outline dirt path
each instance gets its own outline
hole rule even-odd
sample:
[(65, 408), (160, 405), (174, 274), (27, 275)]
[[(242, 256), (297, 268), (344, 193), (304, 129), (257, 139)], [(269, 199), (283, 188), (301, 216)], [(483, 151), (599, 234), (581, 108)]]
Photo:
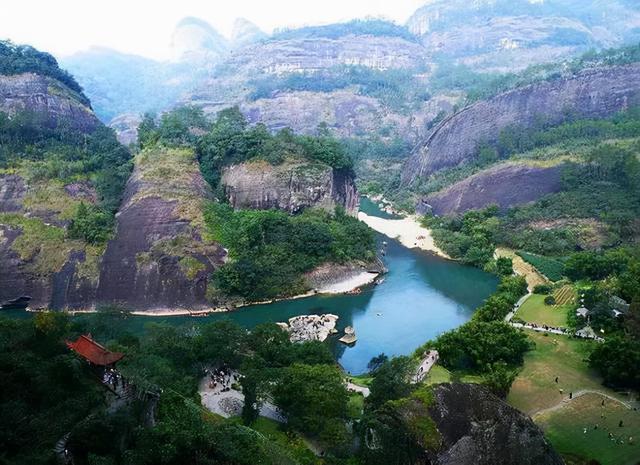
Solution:
[(539, 410), (531, 414), (531, 417), (534, 419), (541, 415), (561, 409), (574, 400), (588, 394), (595, 394), (608, 399), (616, 402), (622, 405), (626, 408), (630, 410), (634, 408), (633, 402), (626, 402), (619, 399), (607, 393), (597, 390), (585, 389), (574, 392), (572, 398), (567, 397), (554, 406)]
[(549, 280), (534, 267), (528, 263), (524, 261), (521, 257), (516, 254), (514, 250), (503, 247), (498, 247), (495, 251), (496, 258), (501, 257), (506, 257), (512, 259), (514, 272), (519, 275), (524, 276), (527, 282), (530, 293), (536, 285), (543, 284), (548, 284)]

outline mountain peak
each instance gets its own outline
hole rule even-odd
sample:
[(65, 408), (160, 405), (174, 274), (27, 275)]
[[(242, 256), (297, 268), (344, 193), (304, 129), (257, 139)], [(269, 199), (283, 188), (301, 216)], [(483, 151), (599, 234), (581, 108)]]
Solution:
[(186, 17), (179, 21), (172, 35), (171, 45), (172, 55), (176, 60), (180, 60), (198, 58), (217, 58), (224, 54), (229, 48), (229, 43), (223, 36), (208, 23), (201, 19), (193, 17)]
[(234, 23), (232, 32), (231, 41), (235, 46), (241, 46), (257, 42), (267, 37), (267, 34), (260, 29), (260, 28), (250, 21), (244, 18), (237, 18)]

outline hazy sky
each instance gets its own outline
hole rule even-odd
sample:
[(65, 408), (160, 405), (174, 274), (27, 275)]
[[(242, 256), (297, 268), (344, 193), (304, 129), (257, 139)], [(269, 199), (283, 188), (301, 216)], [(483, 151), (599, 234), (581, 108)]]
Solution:
[(334, 22), (369, 16), (384, 17), (402, 23), (420, 6), (429, 0), (224, 0), (2, 0), (0, 10), (0, 38), (28, 44), (57, 55), (67, 55), (94, 45), (109, 47), (125, 52), (134, 53), (157, 58), (165, 58), (174, 26), (184, 16), (195, 16), (206, 20), (224, 35), (229, 36), (235, 17), (245, 17), (269, 33), (275, 28)]

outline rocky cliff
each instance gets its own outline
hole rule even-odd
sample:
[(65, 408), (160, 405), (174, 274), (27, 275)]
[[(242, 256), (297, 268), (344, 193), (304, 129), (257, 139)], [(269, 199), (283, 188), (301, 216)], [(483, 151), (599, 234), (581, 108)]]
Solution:
[(425, 47), (442, 57), (472, 66), (475, 70), (490, 71), (505, 71), (523, 69), (534, 64), (558, 61), (594, 48), (619, 46), (626, 41), (637, 41), (640, 13), (637, 6), (623, 0), (598, 1), (586, 2), (582, 0), (473, 0), (431, 0), (416, 11), (406, 24), (412, 32), (420, 37)]
[(252, 161), (241, 164), (224, 168), (221, 183), (230, 202), (236, 208), (268, 209), (275, 208), (296, 214), (306, 207), (320, 207), (331, 211), (338, 205), (344, 207), (349, 214), (356, 215), (359, 204), (359, 198), (352, 174), (341, 170), (335, 170), (325, 164), (299, 161), (287, 161), (280, 165), (271, 165), (264, 161)]
[(80, 202), (90, 204), (95, 202), (95, 192), (89, 184), (79, 183), (64, 184), (59, 182), (27, 181), (23, 171), (12, 174), (0, 174), (0, 304), (24, 296), (32, 297), (28, 305), (33, 308), (85, 308), (94, 298), (99, 272), (98, 268), (102, 249), (68, 237), (65, 230), (70, 217)]
[(416, 208), (417, 213), (421, 214), (432, 213), (436, 215), (445, 215), (459, 213), (474, 209), (481, 209), (493, 204), (498, 205), (502, 210), (518, 205), (534, 201), (547, 194), (558, 192), (562, 189), (561, 179), (562, 171), (562, 165), (547, 167), (528, 166), (524, 164), (508, 163), (490, 168), (467, 178), (448, 187), (436, 193), (431, 194), (421, 199)]
[(456, 166), (474, 159), (479, 144), (496, 142), (502, 129), (512, 126), (531, 127), (540, 117), (548, 124), (559, 124), (570, 114), (576, 117), (591, 118), (604, 118), (640, 103), (640, 64), (586, 70), (570, 77), (538, 83), (501, 94), (489, 100), (476, 103), (447, 118), (432, 131), (422, 144), (417, 147), (404, 167), (402, 179), (405, 184), (410, 183), (423, 176), (427, 176), (441, 169)]
[(437, 453), (430, 452), (431, 463), (435, 465), (562, 465), (563, 461), (544, 437), (542, 432), (530, 418), (499, 399), (480, 386), (472, 384), (443, 384), (433, 388), (433, 403), (428, 407), (429, 415), (435, 423), (441, 439), (441, 447)]
[(126, 187), (124, 199), (117, 217), (117, 226), (115, 238), (109, 242), (102, 260), (96, 298), (98, 303), (119, 303), (137, 309), (198, 309), (211, 307), (206, 298), (207, 283), (211, 272), (222, 263), (226, 254), (218, 244), (206, 241), (203, 237), (204, 220), (202, 214), (202, 204), (210, 195), (208, 186), (202, 177), (194, 154), (190, 150), (158, 148), (141, 152), (136, 158), (134, 172)]
[(0, 111), (11, 116), (19, 112), (26, 112), (36, 115), (39, 119), (39, 123), (53, 128), (59, 125), (66, 125), (79, 130), (87, 132), (93, 131), (100, 123), (90, 108), (82, 103), (80, 96), (58, 81), (49, 77), (30, 73), (15, 75), (0, 75)]

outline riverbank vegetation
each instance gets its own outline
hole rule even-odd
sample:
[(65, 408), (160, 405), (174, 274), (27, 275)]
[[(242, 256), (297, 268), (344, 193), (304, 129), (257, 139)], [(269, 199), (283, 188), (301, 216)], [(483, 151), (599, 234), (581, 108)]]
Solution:
[(338, 208), (333, 215), (322, 210), (307, 210), (295, 217), (280, 211), (234, 211), (229, 205), (211, 203), (205, 213), (205, 220), (213, 239), (219, 242), (229, 250), (231, 260), (214, 274), (215, 289), (228, 296), (235, 296), (256, 301), (282, 296), (292, 296), (309, 291), (302, 274), (326, 262), (343, 263), (357, 261), (369, 261), (375, 258), (375, 244), (373, 232), (365, 225)]

